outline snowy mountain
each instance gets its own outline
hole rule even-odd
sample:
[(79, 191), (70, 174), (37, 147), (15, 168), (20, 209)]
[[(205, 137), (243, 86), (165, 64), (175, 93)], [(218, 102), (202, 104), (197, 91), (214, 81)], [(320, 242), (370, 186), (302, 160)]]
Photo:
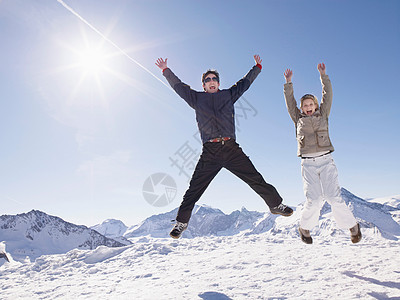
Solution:
[[(217, 236), (232, 235), (240, 233), (242, 231), (252, 228), (257, 220), (263, 217), (264, 213), (249, 211), (244, 208), (239, 211), (235, 211), (228, 215), (217, 209), (206, 206), (198, 206), (196, 205), (191, 218), (189, 227), (185, 232), (185, 237), (191, 238), (201, 236), (215, 235)], [(153, 237), (169, 237), (169, 231), (170, 231), (177, 213), (177, 209), (176, 209), (167, 213), (152, 216), (143, 221), (141, 224), (134, 226), (128, 229), (124, 236), (127, 238), (149, 235)]]
[(65, 221), (58, 217), (47, 215), (46, 213), (36, 210), (29, 211), (31, 212), (15, 215), (6, 215), (0, 216), (0, 240), (5, 242), (7, 252), (11, 254), (14, 259), (22, 261), (28, 257), (32, 260), (44, 254), (52, 254), (65, 253), (75, 248), (84, 249), (94, 249), (102, 245), (110, 247), (120, 247), (126, 245), (106, 237), (100, 234), (96, 231), (83, 226), (75, 225)]
[[(202, 236), (229, 236), (241, 233), (247, 235), (268, 232), (273, 235), (280, 234), (294, 236), (298, 236), (297, 230), (303, 205), (301, 203), (295, 210), (294, 214), (290, 217), (282, 217), (273, 215), (269, 212), (262, 213), (260, 212), (249, 211), (244, 208), (239, 211), (235, 211), (228, 215), (219, 210), (206, 206), (196, 206), (193, 212), (188, 229), (183, 233), (183, 237), (188, 238), (192, 238)], [(345, 189), (340, 190), (344, 201), (348, 204), (364, 231), (367, 230), (370, 235), (380, 235), (385, 238), (395, 240), (400, 239), (400, 224), (396, 218), (400, 213), (400, 200), (392, 197), (390, 202), (383, 204), (364, 200), (354, 195)], [(149, 236), (159, 238), (168, 236), (173, 224), (172, 220), (176, 217), (177, 209), (166, 213), (152, 216), (148, 218), (141, 223), (128, 229), (123, 236), (130, 238), (141, 236)], [(326, 202), (321, 211), (320, 222), (319, 228), (315, 228), (312, 233), (314, 235), (328, 237), (344, 233), (336, 227), (329, 204)]]
[(355, 216), (361, 223), (362, 227), (369, 228), (377, 228), (384, 238), (396, 240), (400, 239), (400, 225), (398, 217), (400, 214), (400, 197), (394, 198), (393, 196), (390, 201), (383, 201), (380, 203), (373, 200), (367, 201), (356, 196), (344, 189), (342, 189), (342, 197), (351, 208)]
[[(348, 235), (338, 230), (331, 220), (329, 205), (323, 208), (319, 229), (312, 245), (306, 245), (298, 237), (297, 224), (301, 210), (301, 205), (290, 218), (273, 216), (268, 213), (249, 212), (244, 209), (227, 215), (216, 209), (200, 206), (194, 211), (191, 227), (199, 227), (189, 234), (203, 234), (211, 231), (213, 235), (176, 239), (151, 237), (148, 232), (166, 237), (171, 226), (171, 219), (175, 217), (176, 211), (150, 217), (141, 224), (128, 230), (126, 234), (139, 235), (130, 239), (133, 243), (124, 247), (113, 247), (100, 246), (92, 250), (74, 249), (66, 253), (42, 256), (33, 262), (15, 262), (10, 255), (10, 262), (0, 261), (0, 283), (1, 299), (212, 299), (400, 299), (400, 275), (398, 261), (400, 242), (396, 233), (399, 226), (391, 227), (393, 214), (398, 214), (397, 206), (362, 200), (343, 189), (343, 196), (362, 224), (363, 238), (360, 243), (352, 244)], [(103, 224), (111, 232), (117, 232), (121, 223), (110, 221)], [(213, 225), (222, 226), (221, 231), (216, 231)], [(0, 251), (6, 247), (0, 241)], [(380, 228), (372, 224), (378, 220)], [(224, 219), (226, 223), (220, 223), (219, 218)]]
[(384, 205), (384, 207), (389, 209), (387, 211), (391, 214), (394, 220), (398, 223), (400, 223), (400, 203), (399, 198), (400, 200), (400, 195), (394, 195), (396, 196), (388, 197), (369, 199), (367, 199), (367, 201), (377, 203)]
[[(33, 260), (42, 255), (64, 253), (76, 248), (81, 249), (94, 249), (101, 245), (112, 247), (119, 247), (131, 244), (128, 239), (133, 239), (147, 236), (153, 238), (168, 238), (176, 216), (177, 208), (167, 213), (151, 216), (138, 225), (128, 228), (121, 221), (110, 219), (91, 228), (75, 225), (64, 221), (60, 218), (48, 215), (42, 212), (34, 210), (28, 213), (13, 216), (5, 215), (0, 217), (0, 241), (5, 242), (2, 247), (17, 260), (22, 261), (27, 257)], [(275, 235), (279, 240), (286, 236), (298, 239), (298, 226), (303, 204), (300, 204), (295, 210), (293, 215), (289, 217), (284, 217), (273, 215), (268, 211), (264, 212), (249, 211), (244, 208), (226, 215), (221, 210), (205, 206), (196, 206), (193, 212), (189, 227), (183, 234), (183, 238), (189, 238), (215, 236), (232, 236), (239, 235), (250, 236), (264, 233), (271, 239), (275, 239)], [(364, 200), (342, 188), (342, 196), (361, 225), (364, 238), (369, 238), (381, 237), (388, 240), (398, 241), (400, 237), (400, 197), (381, 198), (376, 202), (372, 199)], [(328, 240), (340, 238), (348, 240), (348, 233), (338, 229), (333, 218), (329, 204), (325, 204), (322, 209), (318, 227), (311, 232), (314, 237), (320, 236), (319, 240)]]
[(127, 239), (123, 237), (128, 228), (122, 221), (113, 219), (108, 219), (103, 222), (103, 223), (90, 227), (92, 229), (98, 232), (108, 238), (110, 238), (120, 242), (126, 245), (130, 244), (130, 243)]

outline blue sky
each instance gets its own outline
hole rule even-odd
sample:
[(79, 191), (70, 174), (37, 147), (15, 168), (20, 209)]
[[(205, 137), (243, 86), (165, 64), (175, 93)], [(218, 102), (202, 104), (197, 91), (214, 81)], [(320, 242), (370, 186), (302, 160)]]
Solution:
[[(296, 156), (296, 143), (293, 124), (287, 112), (283, 97), (284, 69), (294, 69), (293, 83), (297, 100), (305, 93), (313, 93), (320, 99), (321, 89), (317, 64), (324, 61), (333, 85), (334, 96), (330, 119), (330, 135), (336, 150), (333, 154), (338, 167), (340, 184), (358, 196), (366, 198), (400, 195), (400, 140), (399, 125), (400, 97), (397, 92), (398, 72), (400, 68), (400, 1), (395, 1), (189, 1), (122, 1), (66, 0), (65, 3), (122, 50), (124, 54), (69, 11), (57, 1), (0, 0), (1, 71), (0, 163), (1, 173), (0, 188), (1, 214), (15, 214), (37, 209), (75, 223), (91, 226), (110, 218), (119, 219), (132, 226), (151, 215), (166, 212), (178, 206), (188, 185), (188, 179), (170, 160), (178, 158), (179, 149), (185, 145), (198, 154), (202, 148), (196, 137), (197, 129), (193, 110), (171, 90), (154, 63), (158, 57), (167, 57), (169, 66), (184, 82), (201, 91), (201, 74), (210, 67), (220, 71), (222, 88), (228, 88), (248, 72), (254, 63), (252, 56), (258, 53), (263, 60), (263, 70), (237, 106), (237, 140), (267, 181), (275, 185), (287, 204), (295, 206), (304, 201), (300, 170), (300, 160)], [(246, 185), (227, 171), (221, 171), (199, 202), (219, 208), (228, 213), (243, 206), (250, 210), (267, 211), (263, 201)], [(169, 174), (177, 183), (177, 194), (172, 203), (163, 207), (154, 207), (146, 202), (142, 193), (144, 181), (151, 175), (159, 172)], [(190, 163), (183, 170), (191, 174)]]

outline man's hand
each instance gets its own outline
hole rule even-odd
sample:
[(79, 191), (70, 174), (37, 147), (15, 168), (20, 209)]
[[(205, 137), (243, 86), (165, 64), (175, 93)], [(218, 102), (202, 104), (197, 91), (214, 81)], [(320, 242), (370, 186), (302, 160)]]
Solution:
[(259, 55), (254, 55), (254, 59), (256, 63), (257, 64), (261, 65), (262, 64), (262, 60)]
[(290, 83), (291, 82), (292, 74), (293, 76), (293, 71), (289, 69), (286, 69), (285, 73), (284, 71), (284, 76), (286, 80), (286, 83)]
[(324, 63), (322, 63), (318, 64), (318, 68), (317, 66), (319, 72), (321, 76), (326, 74), (326, 68)]
[(162, 70), (166, 69), (167, 67), (167, 57), (165, 60), (161, 58), (158, 58), (155, 64)]

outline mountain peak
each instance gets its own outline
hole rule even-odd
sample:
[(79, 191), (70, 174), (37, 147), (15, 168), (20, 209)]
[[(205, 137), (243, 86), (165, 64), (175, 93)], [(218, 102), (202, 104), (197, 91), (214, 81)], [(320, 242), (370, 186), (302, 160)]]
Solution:
[(88, 249), (93, 249), (101, 245), (112, 247), (117, 247), (127, 245), (106, 237), (94, 230), (82, 225), (76, 225), (65, 221), (58, 217), (49, 215), (39, 210), (32, 210), (26, 213), (15, 215), (4, 215), (0, 217), (0, 241), (5, 241), (7, 246), (7, 250), (12, 256), (22, 260), (27, 256), (34, 258), (44, 254), (53, 254), (64, 253), (75, 248)]
[(91, 227), (92, 229), (109, 238), (118, 238), (123, 236), (128, 228), (122, 221), (114, 219), (108, 219), (99, 224)]
[(358, 197), (352, 193), (348, 190), (342, 187), (341, 189), (341, 193), (342, 197), (346, 197), (357, 198), (358, 200), (365, 201), (364, 199)]

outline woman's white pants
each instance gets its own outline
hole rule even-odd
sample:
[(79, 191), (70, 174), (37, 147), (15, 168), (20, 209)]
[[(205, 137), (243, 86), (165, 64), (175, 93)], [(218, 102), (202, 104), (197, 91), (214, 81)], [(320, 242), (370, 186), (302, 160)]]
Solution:
[(349, 229), (356, 225), (357, 221), (348, 207), (342, 198), (340, 192), (340, 188), (338, 180), (338, 172), (331, 154), (327, 154), (323, 156), (314, 158), (302, 158), (301, 163), (301, 169), (303, 180), (303, 187), (306, 198), (300, 222), (300, 227), (304, 229), (309, 230), (318, 225), (320, 212), (325, 200), (331, 205), (333, 216), (339, 228), (344, 229)]

